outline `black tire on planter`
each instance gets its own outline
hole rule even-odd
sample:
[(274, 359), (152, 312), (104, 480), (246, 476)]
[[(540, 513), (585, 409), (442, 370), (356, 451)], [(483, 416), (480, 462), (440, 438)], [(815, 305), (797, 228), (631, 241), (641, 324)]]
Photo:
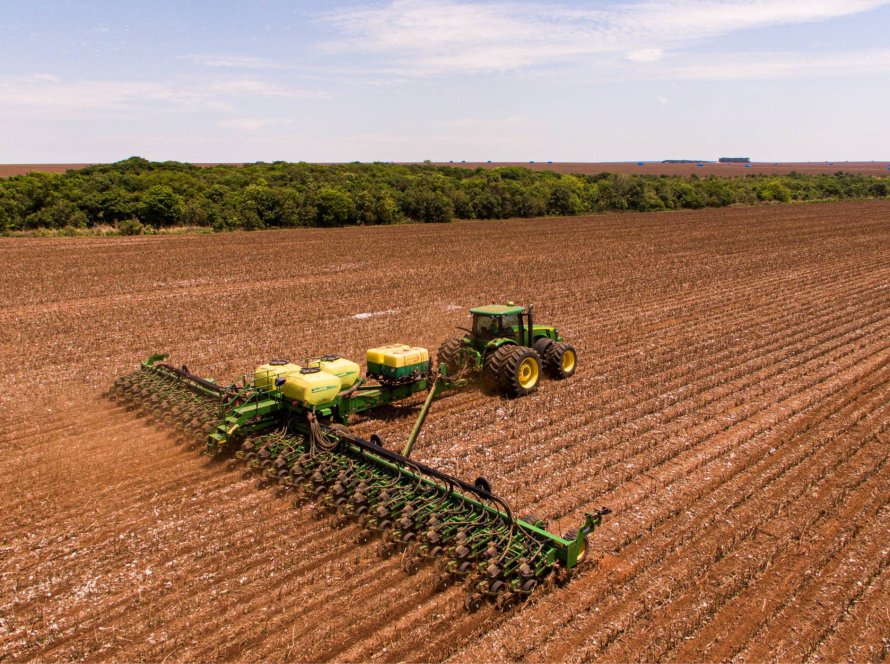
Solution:
[(544, 521), (535, 515), (533, 514), (524, 514), (519, 517), (519, 520), (535, 525), (539, 525), (543, 528)]
[[(589, 552), (589, 537), (585, 536), (583, 539), (583, 546), (576, 562), (579, 565), (586, 560)], [(567, 532), (562, 538), (566, 540), (573, 541), (577, 540), (578, 532), (575, 528)]]
[(453, 376), (463, 368), (463, 364), (460, 351), (463, 344), (463, 338), (452, 338), (443, 343), (438, 350), (437, 357), (437, 362), (439, 366), (443, 365), (447, 368), (449, 376)]
[(551, 376), (558, 379), (564, 379), (573, 375), (577, 369), (578, 358), (576, 349), (570, 344), (563, 342), (558, 342), (549, 346), (543, 358), (545, 367)]
[(541, 360), (537, 353), (531, 348), (511, 345), (505, 355), (499, 376), (499, 386), (502, 393), (510, 397), (518, 397), (527, 395), (536, 390), (540, 382)]

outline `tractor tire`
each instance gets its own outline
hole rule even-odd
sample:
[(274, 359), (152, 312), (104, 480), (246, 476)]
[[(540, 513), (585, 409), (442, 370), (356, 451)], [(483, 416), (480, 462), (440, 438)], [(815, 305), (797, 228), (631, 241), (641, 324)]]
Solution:
[(540, 357), (533, 349), (520, 346), (510, 345), (499, 348), (492, 356), (492, 369), (497, 364), (498, 372), (498, 386), (501, 393), (514, 398), (527, 395), (534, 391), (540, 383), (541, 363)]
[(546, 357), (548, 349), (556, 343), (551, 339), (546, 337), (542, 337), (535, 341), (533, 347), (534, 349), (542, 359)]
[(516, 346), (509, 344), (500, 347), (486, 357), (484, 363), (482, 375), (485, 386), (490, 389), (496, 391), (500, 391), (501, 383), (501, 379), (507, 359), (510, 355)]
[(573, 375), (577, 368), (577, 351), (572, 345), (562, 342), (557, 342), (549, 346), (543, 356), (545, 368), (552, 377), (558, 379), (564, 379)]
[(444, 365), (447, 369), (449, 376), (454, 376), (465, 367), (465, 360), (460, 352), (463, 345), (463, 338), (452, 338), (443, 343), (440, 347), (437, 354), (437, 363), (440, 367)]

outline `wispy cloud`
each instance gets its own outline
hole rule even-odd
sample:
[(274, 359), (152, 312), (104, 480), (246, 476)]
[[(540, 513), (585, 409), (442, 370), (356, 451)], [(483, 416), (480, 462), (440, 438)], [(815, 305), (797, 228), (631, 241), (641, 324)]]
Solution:
[(883, 49), (853, 53), (820, 55), (797, 53), (733, 54), (710, 56), (706, 62), (692, 62), (671, 66), (663, 73), (666, 78), (685, 80), (755, 80), (787, 78), (799, 78), (832, 74), (890, 73), (890, 49)]
[(198, 82), (188, 77), (164, 82), (136, 80), (96, 80), (86, 79), (64, 80), (48, 73), (36, 73), (31, 75), (0, 78), (0, 98), (5, 106), (29, 107), (37, 111), (67, 111), (71, 112), (153, 107), (174, 110), (189, 110), (198, 109), (227, 110), (233, 101), (247, 97), (322, 98), (327, 96), (325, 92), (308, 90), (246, 77), (216, 79)]
[(664, 57), (664, 51), (660, 48), (647, 48), (645, 49), (639, 49), (630, 51), (627, 55), (627, 59), (636, 62), (652, 62), (660, 60)]
[(535, 125), (531, 118), (524, 115), (509, 115), (509, 116), (498, 118), (489, 118), (469, 117), (443, 121), (442, 126), (450, 128), (454, 128), (463, 130), (470, 129), (495, 130), (499, 129), (524, 128), (534, 127)]
[(192, 86), (134, 80), (64, 80), (55, 76), (40, 73), (27, 76), (19, 76), (0, 79), (0, 94), (5, 106), (29, 107), (38, 111), (86, 111), (98, 109), (111, 109), (141, 107), (147, 103), (175, 107), (190, 107), (210, 101), (207, 94)]
[(47, 73), (43, 72), (36, 72), (31, 75), (30, 78), (36, 81), (44, 81), (57, 83), (62, 81), (60, 77)]
[(288, 69), (294, 66), (284, 62), (260, 57), (217, 54), (190, 54), (181, 56), (180, 59), (189, 61), (213, 68), (262, 70), (279, 69)]
[(220, 121), (216, 123), (218, 127), (245, 132), (256, 132), (272, 125), (279, 125), (291, 122), (289, 118), (266, 118), (243, 117), (239, 118), (233, 118)]
[(863, 12), (890, 3), (886, 0), (684, 0), (669, 2), (644, 2), (614, 5), (596, 9), (578, 9), (565, 5), (509, 1), (479, 4), (454, 0), (393, 0), (382, 6), (366, 6), (328, 13), (324, 17), (342, 36), (327, 45), (331, 50), (369, 55), (378, 58), (382, 64), (401, 74), (467, 73), (515, 70), (541, 65), (591, 59), (624, 59), (636, 62), (650, 62), (662, 59), (670, 50), (708, 38), (754, 28), (820, 21)]
[(646, 2), (636, 5), (630, 5), (618, 12), (616, 23), (624, 23), (625, 27), (636, 26), (637, 31), (664, 37), (675, 35), (682, 39), (693, 39), (730, 33), (748, 29), (779, 25), (821, 21), (859, 13), (887, 4), (886, 0), (808, 0), (804, 2), (797, 0), (694, 0), (677, 2)]
[(325, 98), (329, 96), (327, 92), (304, 89), (257, 79), (247, 78), (238, 78), (214, 82), (207, 84), (206, 90), (211, 93), (217, 93), (225, 95), (253, 95), (269, 97), (315, 98)]

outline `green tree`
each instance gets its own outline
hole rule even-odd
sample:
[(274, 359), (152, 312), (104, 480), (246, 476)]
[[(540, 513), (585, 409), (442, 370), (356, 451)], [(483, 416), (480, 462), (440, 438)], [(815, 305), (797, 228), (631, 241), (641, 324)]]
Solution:
[(787, 202), (791, 200), (791, 191), (782, 182), (779, 178), (770, 178), (763, 184), (758, 193), (759, 199), (770, 201)]
[(391, 195), (383, 193), (378, 193), (375, 202), (374, 207), (376, 218), (376, 223), (381, 224), (389, 224), (398, 223), (401, 218), (401, 212), (397, 203)]
[(0, 233), (5, 233), (15, 228), (13, 219), (7, 210), (3, 205), (0, 205)]
[(574, 215), (579, 213), (582, 208), (582, 201), (575, 187), (570, 183), (561, 181), (556, 183), (551, 191), (547, 208), (548, 213), (556, 215)]
[(166, 185), (154, 185), (144, 192), (139, 209), (140, 220), (156, 228), (176, 225), (181, 221), (183, 214), (183, 205), (182, 198), (174, 192), (172, 188)]
[(319, 190), (315, 200), (317, 225), (326, 227), (347, 225), (356, 221), (356, 206), (349, 193), (339, 188), (327, 187)]
[(689, 209), (697, 209), (704, 208), (707, 204), (707, 198), (703, 191), (692, 183), (687, 181), (681, 181), (676, 184), (674, 191), (678, 202), (681, 207)]
[(479, 219), (498, 219), (503, 217), (502, 200), (492, 190), (483, 190), (478, 193), (472, 204), (473, 213), (473, 217)]
[(870, 195), (876, 197), (886, 197), (890, 196), (890, 182), (889, 184), (886, 178), (872, 183), (869, 189)]
[(271, 188), (264, 178), (260, 178), (257, 182), (247, 186), (244, 191), (244, 198), (265, 226), (282, 226), (282, 196), (279, 190)]
[(181, 219), (181, 223), (186, 226), (191, 226), (204, 227), (212, 225), (212, 215), (215, 204), (202, 195), (186, 200), (183, 205), (183, 213)]
[(137, 206), (133, 195), (120, 186), (113, 186), (105, 190), (93, 192), (85, 196), (81, 204), (95, 223), (115, 224), (121, 221), (132, 218), (137, 212)]
[(443, 192), (428, 189), (417, 183), (404, 192), (400, 205), (405, 216), (416, 221), (429, 222), (450, 222), (454, 216), (454, 208), (451, 199)]
[(39, 173), (0, 179), (0, 232), (37, 228), (74, 229), (96, 223), (119, 224), (138, 217), (150, 228), (181, 224), (212, 227), (217, 230), (293, 226), (399, 223), (402, 219), (431, 222), (462, 218), (530, 217), (545, 214), (573, 215), (592, 211), (632, 209), (641, 211), (781, 201), (890, 196), (890, 179), (839, 172), (832, 175), (747, 176), (738, 178), (649, 176), (606, 173), (578, 176), (516, 167), (472, 170), (428, 164), (402, 165), (383, 163), (326, 165), (278, 162), (202, 168), (175, 162), (151, 162), (135, 157), (120, 162), (57, 174)]
[(26, 217), (24, 228), (49, 228), (60, 229), (65, 227), (84, 228), (88, 226), (89, 221), (85, 213), (68, 200), (58, 199)]

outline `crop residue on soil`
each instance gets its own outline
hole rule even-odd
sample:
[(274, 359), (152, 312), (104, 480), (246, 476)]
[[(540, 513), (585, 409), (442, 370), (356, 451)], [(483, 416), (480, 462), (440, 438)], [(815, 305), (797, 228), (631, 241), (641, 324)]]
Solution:
[[(248, 660), (411, 660), (794, 661), (876, 660), (888, 655), (890, 580), (890, 203), (876, 201), (556, 219), (350, 229), (333, 236), (326, 230), (137, 238), (0, 239), (0, 361), (5, 371), (0, 403), (0, 659)], [(338, 353), (361, 361), (366, 348), (397, 340), (434, 349), (467, 321), (467, 307), (501, 300), (535, 304), (536, 320), (554, 324), (579, 348), (580, 371), (568, 382), (545, 381), (533, 396), (511, 402), (470, 388), (436, 402), (415, 453), (420, 459), (468, 480), (483, 474), (520, 513), (534, 513), (560, 533), (579, 525), (584, 512), (608, 504), (615, 512), (592, 539), (592, 561), (568, 586), (538, 593), (520, 611), (465, 613), (459, 587), (434, 596), (427, 591), (431, 568), (407, 578), (396, 563), (351, 542), (354, 525), (339, 531), (280, 500), (102, 399), (103, 389), (154, 351), (203, 374), (227, 381), (271, 358)], [(394, 448), (409, 435), (417, 404), (356, 423), (359, 434), (377, 432)], [(322, 267), (349, 263), (349, 270), (307, 269), (307, 261)], [(263, 257), (291, 254), (293, 264)]]

